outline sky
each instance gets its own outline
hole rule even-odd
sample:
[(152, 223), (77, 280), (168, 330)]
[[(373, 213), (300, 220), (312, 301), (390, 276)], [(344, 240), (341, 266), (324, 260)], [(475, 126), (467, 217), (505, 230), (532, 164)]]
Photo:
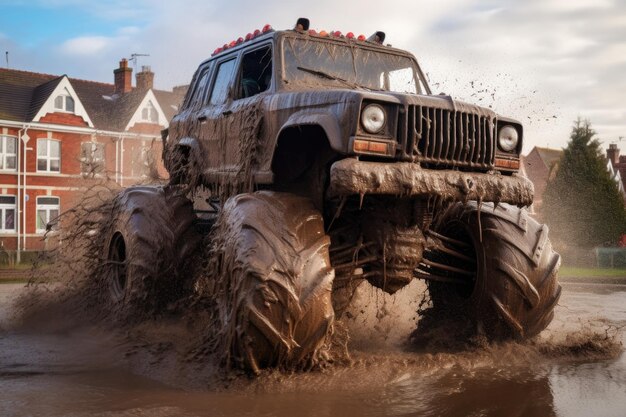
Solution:
[(626, 154), (626, 0), (453, 0), (354, 1), (318, 0), (314, 2), (231, 0), (181, 0), (177, 1), (135, 0), (0, 0), (0, 65), (6, 66), (6, 50), (10, 68), (113, 83), (113, 70), (121, 59), (134, 53), (150, 55), (138, 58), (137, 66), (150, 65), (155, 74), (155, 88), (170, 89), (176, 85), (188, 84), (195, 69), (215, 48), (269, 23), (276, 29), (291, 29), (298, 17), (309, 17), (312, 28), (369, 34), (379, 30), (387, 32), (386, 42), (415, 54), (427, 75), (433, 92), (449, 94), (455, 98), (492, 108), (500, 114), (520, 120), (524, 125), (524, 154), (536, 146), (558, 148), (566, 146), (574, 121), (579, 117), (590, 121), (603, 145), (617, 142)]

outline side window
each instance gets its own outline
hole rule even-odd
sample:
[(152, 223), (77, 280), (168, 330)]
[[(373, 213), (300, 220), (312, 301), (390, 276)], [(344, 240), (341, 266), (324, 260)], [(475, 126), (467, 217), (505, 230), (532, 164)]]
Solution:
[(226, 101), (228, 89), (234, 71), (236, 60), (234, 59), (220, 63), (210, 96), (209, 103), (214, 105), (223, 103)]
[(199, 76), (191, 97), (189, 103), (191, 107), (202, 104), (201, 102), (205, 96), (206, 87), (208, 83), (209, 79), (211, 66), (207, 66), (209, 67), (204, 68)]
[(240, 87), (239, 91), (238, 98), (244, 98), (253, 96), (267, 90), (271, 84), (272, 70), (272, 55), (271, 48), (269, 45), (258, 50), (247, 53), (243, 55), (241, 67)]

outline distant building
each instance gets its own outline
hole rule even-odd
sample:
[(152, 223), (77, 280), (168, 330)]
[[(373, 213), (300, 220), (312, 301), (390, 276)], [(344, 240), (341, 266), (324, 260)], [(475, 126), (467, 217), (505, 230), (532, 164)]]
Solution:
[(532, 211), (540, 216), (543, 203), (543, 196), (549, 179), (553, 177), (556, 173), (560, 159), (564, 150), (546, 148), (534, 147), (528, 155), (523, 158), (523, 170), (525, 174), (531, 181), (534, 185), (535, 193), (532, 207)]
[(607, 158), (607, 168), (618, 185), (620, 191), (624, 197), (625, 202), (626, 204), (626, 156), (620, 156), (620, 150), (617, 146), (617, 144), (610, 144), (606, 152)]
[(170, 91), (155, 90), (153, 86), (154, 74), (148, 66), (136, 75), (137, 87), (132, 87), (132, 70), (124, 58), (114, 72), (114, 82), (110, 84), (76, 79), (63, 75), (59, 76), (9, 69), (0, 69), (0, 247), (9, 250), (40, 250), (47, 244), (42, 238), (49, 223), (61, 212), (71, 207), (81, 193), (82, 179), (108, 176), (124, 187), (151, 176), (166, 175), (160, 156), (162, 148), (160, 131), (166, 127), (181, 103), (186, 89), (180, 88)]
[[(543, 203), (543, 197), (548, 181), (555, 176), (559, 166), (560, 159), (563, 154), (563, 150), (535, 147), (531, 151), (527, 156), (523, 157), (523, 163), (520, 172), (533, 182), (535, 189), (535, 195), (532, 210), (539, 217), (541, 217), (541, 210)], [(620, 151), (616, 144), (610, 144), (606, 152), (607, 169), (613, 179), (616, 183), (626, 202), (626, 156), (620, 156)]]

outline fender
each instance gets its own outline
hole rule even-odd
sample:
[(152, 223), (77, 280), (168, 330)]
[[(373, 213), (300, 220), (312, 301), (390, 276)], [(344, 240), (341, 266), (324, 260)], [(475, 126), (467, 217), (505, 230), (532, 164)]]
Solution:
[(339, 122), (336, 117), (328, 113), (304, 111), (292, 114), (281, 128), (276, 139), (280, 138), (283, 131), (289, 128), (305, 125), (318, 125), (324, 130), (331, 148), (336, 151), (346, 153), (347, 141), (343, 140), (341, 132), (341, 128)]

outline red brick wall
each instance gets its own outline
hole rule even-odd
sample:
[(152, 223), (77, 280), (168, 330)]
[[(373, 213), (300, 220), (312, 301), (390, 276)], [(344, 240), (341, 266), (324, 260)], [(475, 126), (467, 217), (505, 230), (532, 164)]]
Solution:
[[(48, 139), (48, 132), (44, 130), (28, 129), (30, 139), (26, 156), (28, 202), (25, 207), (26, 215), (27, 250), (40, 250), (47, 247), (42, 235), (36, 235), (36, 197), (50, 195), (60, 198), (60, 208), (62, 212), (68, 210), (82, 195), (82, 191), (69, 189), (85, 186), (88, 182), (81, 174), (81, 143), (92, 141), (92, 135), (87, 133), (52, 132), (49, 138), (61, 141), (61, 173), (37, 172), (37, 139)], [(141, 148), (145, 147), (150, 149), (156, 161), (159, 172), (165, 174), (161, 158), (162, 149), (160, 137), (157, 131), (155, 140), (132, 138), (125, 138), (119, 142), (119, 157), (123, 157), (123, 185), (128, 186), (141, 180), (142, 169)], [(116, 180), (116, 149), (117, 137), (99, 136), (95, 137), (95, 141), (104, 144), (106, 170), (111, 180)], [(0, 172), (0, 188), (6, 188), (6, 194), (15, 196), (22, 201), (17, 189), (17, 171), (8, 173)], [(15, 250), (17, 243), (16, 233), (0, 235), (0, 244), (9, 250)], [(9, 128), (6, 134), (17, 137), (19, 129)], [(22, 214), (19, 214), (19, 220), (23, 234)], [(45, 116), (59, 115), (56, 113)], [(158, 130), (152, 125), (152, 130)], [(20, 157), (22, 163), (23, 153)], [(124, 151), (120, 152), (123, 145)]]
[(88, 126), (88, 123), (80, 116), (70, 113), (55, 112), (53, 113), (48, 113), (40, 119), (40, 123), (45, 123), (65, 125), (79, 126), (84, 127)]

